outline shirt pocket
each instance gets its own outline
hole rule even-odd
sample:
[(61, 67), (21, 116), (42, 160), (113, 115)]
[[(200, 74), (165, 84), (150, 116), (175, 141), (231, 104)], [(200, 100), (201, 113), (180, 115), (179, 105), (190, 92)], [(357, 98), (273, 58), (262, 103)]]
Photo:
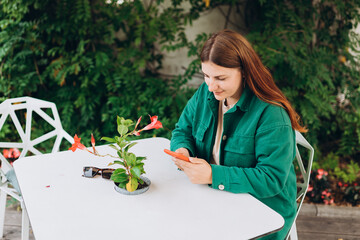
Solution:
[(202, 158), (206, 157), (201, 154), (206, 152), (205, 136), (208, 128), (205, 124), (200, 122), (201, 123), (197, 124), (197, 127), (193, 129), (194, 133), (193, 134), (195, 141), (196, 146), (195, 150), (195, 156)]
[(204, 142), (205, 135), (208, 128), (209, 127), (205, 124), (201, 122), (197, 123), (193, 129), (193, 135), (197, 143), (198, 142)]
[(255, 152), (255, 144), (254, 137), (249, 137), (234, 135), (227, 139), (224, 148), (224, 165), (228, 166), (245, 167), (255, 167), (256, 163)]

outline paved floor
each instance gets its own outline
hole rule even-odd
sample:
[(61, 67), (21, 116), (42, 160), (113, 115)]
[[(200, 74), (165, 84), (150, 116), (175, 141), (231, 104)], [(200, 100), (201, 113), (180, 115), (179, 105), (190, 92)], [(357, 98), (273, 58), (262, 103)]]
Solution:
[(360, 207), (337, 207), (320, 205), (304, 204), (298, 217), (296, 222), (298, 235), (299, 240), (315, 239), (318, 240), (360, 240)]
[[(360, 207), (337, 207), (317, 205), (304, 204), (297, 220), (298, 240), (310, 240), (314, 239), (319, 240), (360, 240)], [(21, 240), (21, 211), (19, 211), (15, 208), (8, 208), (6, 213), (5, 222), (5, 234), (3, 240)], [(34, 236), (30, 232), (31, 240), (34, 240)]]
[[(0, 240), (20, 240), (21, 238), (21, 210), (18, 210), (17, 207), (6, 208), (5, 218), (4, 237)], [(34, 240), (35, 239), (31, 230), (30, 228), (30, 240)]]

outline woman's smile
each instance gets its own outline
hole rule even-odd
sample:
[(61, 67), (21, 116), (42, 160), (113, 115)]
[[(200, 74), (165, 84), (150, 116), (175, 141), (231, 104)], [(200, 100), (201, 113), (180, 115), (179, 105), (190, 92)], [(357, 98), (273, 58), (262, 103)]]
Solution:
[(225, 91), (217, 91), (212, 93), (216, 94), (214, 95), (219, 95), (223, 93)]

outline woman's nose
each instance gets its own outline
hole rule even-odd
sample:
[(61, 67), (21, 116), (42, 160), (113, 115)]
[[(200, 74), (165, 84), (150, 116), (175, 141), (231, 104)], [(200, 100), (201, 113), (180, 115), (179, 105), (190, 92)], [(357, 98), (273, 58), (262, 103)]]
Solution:
[(209, 79), (209, 81), (208, 88), (210, 92), (212, 92), (217, 89), (217, 85), (214, 79)]

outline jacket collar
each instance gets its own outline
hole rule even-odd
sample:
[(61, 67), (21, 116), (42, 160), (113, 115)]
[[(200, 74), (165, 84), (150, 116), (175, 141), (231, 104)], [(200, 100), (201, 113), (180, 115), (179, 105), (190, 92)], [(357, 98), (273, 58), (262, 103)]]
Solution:
[[(227, 112), (228, 113), (234, 112), (238, 109), (239, 109), (244, 112), (247, 112), (249, 108), (250, 103), (254, 95), (247, 85), (245, 85), (245, 87), (238, 102), (234, 105), (236, 106), (234, 107)], [(208, 91), (207, 98), (212, 110), (216, 106), (218, 107), (219, 104), (214, 95), (212, 92)]]
[(244, 112), (248, 111), (249, 106), (253, 96), (253, 94), (252, 92), (246, 84), (245, 87), (241, 96), (238, 102), (235, 104), (236, 108), (237, 108)]

